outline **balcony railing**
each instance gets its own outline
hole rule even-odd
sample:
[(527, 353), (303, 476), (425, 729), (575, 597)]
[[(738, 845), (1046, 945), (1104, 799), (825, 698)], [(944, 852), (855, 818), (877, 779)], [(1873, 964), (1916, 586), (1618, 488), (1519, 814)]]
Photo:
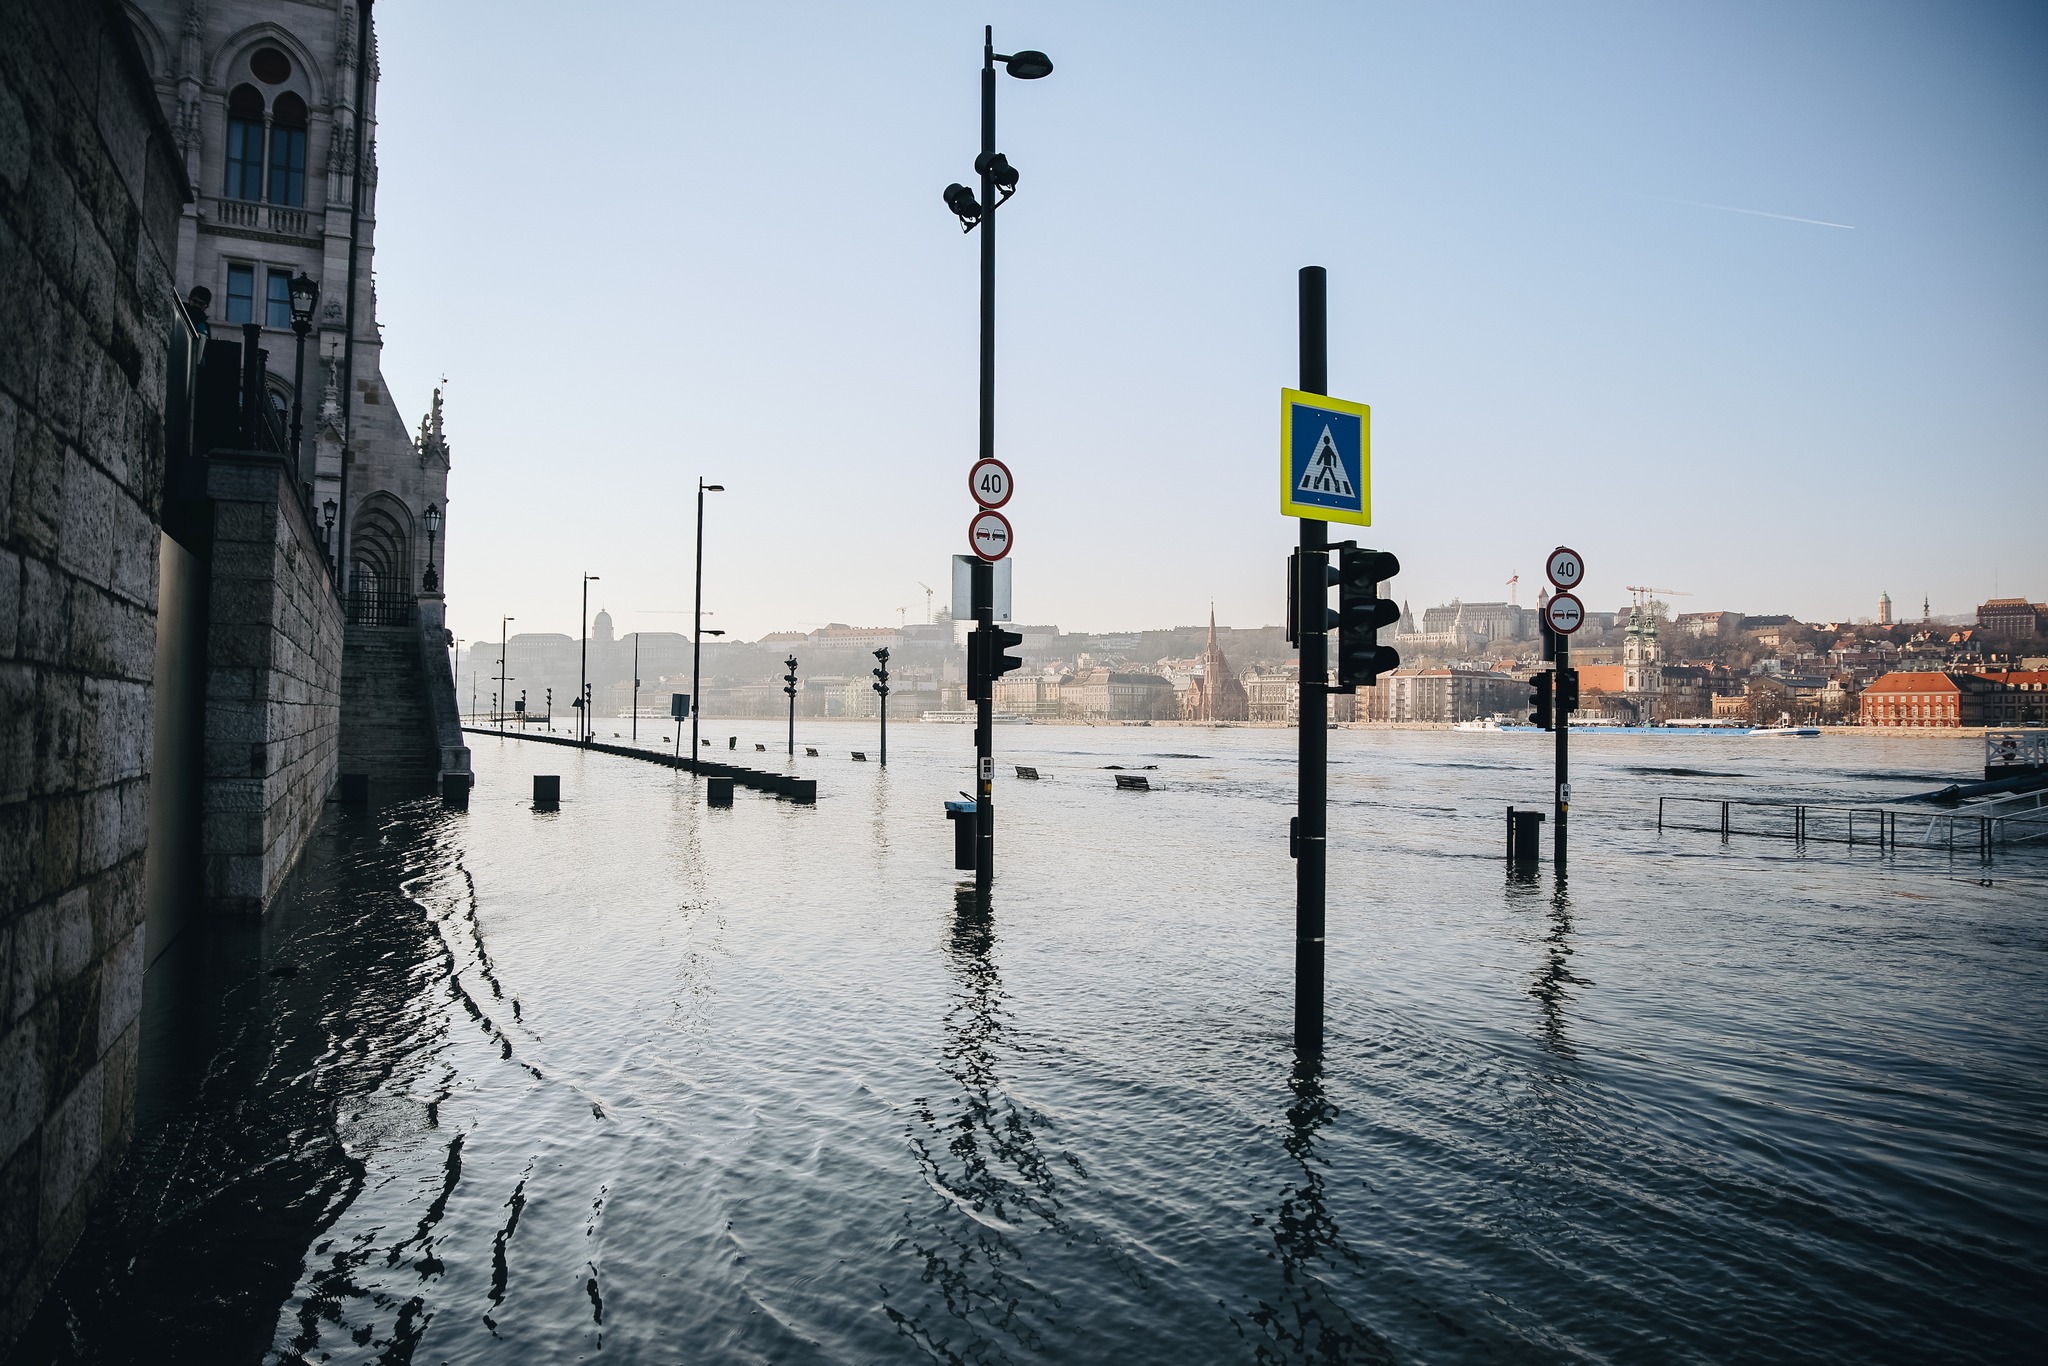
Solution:
[(309, 211), (303, 208), (240, 200), (220, 198), (212, 200), (215, 220), (220, 225), (268, 232), (284, 236), (309, 237), (319, 235)]

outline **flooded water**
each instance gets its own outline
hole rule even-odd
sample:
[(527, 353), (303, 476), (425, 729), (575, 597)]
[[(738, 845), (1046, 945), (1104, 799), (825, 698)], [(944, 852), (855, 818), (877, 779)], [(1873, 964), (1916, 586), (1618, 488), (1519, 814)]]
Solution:
[[(466, 814), (424, 802), (329, 814), (293, 903), (262, 926), (189, 937), (151, 976), (142, 1138), (18, 1356), (22, 1361), (1429, 1362), (2038, 1361), (2048, 1329), (2048, 864), (1656, 831), (1657, 794), (1775, 792), (1897, 797), (1973, 774), (1971, 741), (1588, 736), (1577, 743), (1570, 888), (1506, 874), (1503, 807), (1547, 801), (1547, 735), (1333, 733), (1327, 1058), (1302, 1072), (1291, 1059), (1293, 734), (1260, 729), (1003, 727), (998, 752), (1046, 777), (999, 783), (998, 884), (986, 910), (961, 895), (940, 803), (968, 783), (966, 728), (898, 726), (888, 769), (848, 761), (871, 726), (800, 723), (821, 798), (809, 809), (742, 791), (732, 809), (707, 809), (688, 777), (625, 759), (475, 736), (479, 787)], [(714, 723), (721, 758), (780, 765), (777, 725)], [(532, 774), (562, 775), (560, 811), (530, 809)], [(1117, 792), (1109, 765), (1148, 770), (1152, 792)]]

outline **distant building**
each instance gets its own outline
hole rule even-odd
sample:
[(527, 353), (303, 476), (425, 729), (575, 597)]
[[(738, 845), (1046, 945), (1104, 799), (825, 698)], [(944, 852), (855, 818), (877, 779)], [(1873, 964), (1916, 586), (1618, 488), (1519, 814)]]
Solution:
[(1173, 686), (1166, 678), (1152, 674), (1114, 672), (1107, 668), (1094, 668), (1077, 675), (1061, 687), (1062, 710), (1070, 719), (1106, 721), (1176, 720), (1178, 713)]
[(1638, 724), (1652, 725), (1664, 719), (1664, 678), (1655, 612), (1640, 608), (1632, 608), (1623, 643), (1623, 695), (1632, 704)]
[(1893, 607), (1888, 592), (1882, 592), (1880, 596), (1876, 621), (1880, 625), (1889, 625), (1893, 623)]
[(1987, 634), (2013, 638), (2031, 638), (2044, 634), (2044, 622), (2048, 622), (2048, 604), (2033, 603), (2021, 598), (1990, 599), (1976, 609), (1977, 628)]
[(1190, 679), (1188, 688), (1182, 697), (1183, 716), (1189, 720), (1215, 722), (1250, 720), (1248, 696), (1242, 683), (1232, 672), (1217, 639), (1213, 607), (1210, 616), (1208, 642), (1200, 674)]
[(1694, 638), (1732, 636), (1740, 630), (1744, 619), (1742, 614), (1729, 611), (1683, 612), (1674, 619), (1673, 627), (1676, 632)]
[(1964, 726), (2048, 725), (2048, 671), (1989, 670), (1982, 672), (1894, 672), (1881, 677), (1861, 691), (1860, 717), (1864, 725), (1895, 728), (1952, 728)]
[(1298, 725), (1299, 707), (1299, 669), (1291, 667), (1273, 672), (1253, 672), (1245, 674), (1241, 680), (1246, 692), (1249, 720), (1256, 723)]
[(1424, 610), (1418, 631), (1413, 629), (1416, 619), (1405, 609), (1396, 629), (1399, 643), (1409, 649), (1462, 655), (1472, 653), (1495, 643), (1531, 639), (1536, 635), (1536, 611), (1505, 602), (1466, 603), (1455, 599), (1451, 603)]
[(1440, 724), (1487, 719), (1497, 715), (1518, 715), (1529, 710), (1530, 690), (1526, 681), (1492, 670), (1411, 667), (1384, 674), (1365, 697), (1365, 719), (1373, 721)]

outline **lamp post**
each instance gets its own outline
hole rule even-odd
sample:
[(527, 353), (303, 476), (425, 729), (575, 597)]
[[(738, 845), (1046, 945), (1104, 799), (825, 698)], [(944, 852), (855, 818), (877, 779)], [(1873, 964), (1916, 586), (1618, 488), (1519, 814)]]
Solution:
[[(452, 681), (456, 694), (458, 706), (458, 722), (460, 718), (459, 695), (459, 673), (462, 660), (462, 638), (453, 638), (454, 652), (453, 676)], [(472, 664), (472, 672), (474, 677), (474, 669)]]
[(430, 594), (439, 592), (438, 573), (435, 564), (434, 548), (441, 523), (441, 512), (435, 504), (429, 504), (424, 511), (423, 518), (429, 543), (429, 561), (423, 576), (423, 591)]
[(880, 740), (879, 757), (881, 766), (887, 766), (887, 699), (890, 692), (888, 665), (890, 650), (883, 646), (872, 653), (879, 662), (879, 666), (871, 671), (876, 680), (871, 686), (879, 696), (880, 712)]
[(319, 284), (300, 271), (289, 282), (289, 304), (292, 329), (296, 335), (296, 348), (291, 431), (291, 446), (296, 479), (303, 481), (305, 477), (301, 449), (305, 344), (319, 296)]
[(639, 669), (639, 633), (636, 629), (634, 633), (634, 650), (632, 692), (632, 709), (631, 732), (633, 741), (637, 744), (637, 724), (638, 710), (637, 695), (640, 684)]
[[(692, 771), (696, 771), (698, 763), (698, 718), (701, 712), (700, 664), (701, 660), (702, 572), (703, 558), (704, 494), (724, 491), (724, 485), (706, 484), (701, 475), (698, 482), (695, 557), (695, 592), (692, 639), (693, 645), (691, 711)], [(712, 632), (722, 636), (723, 630)]]
[(494, 710), (497, 714), (498, 729), (503, 732), (503, 714), (497, 699), (507, 695), (506, 650), (507, 641), (506, 624), (516, 618), (504, 615), (501, 619), (501, 641), (500, 662), (501, 684), (500, 689), (494, 700)]
[[(980, 228), (979, 438), (977, 459), (994, 459), (995, 299), (995, 211), (1015, 193), (1019, 174), (996, 149), (995, 124), (996, 65), (1001, 62), (1012, 77), (1034, 81), (1050, 74), (1054, 65), (1042, 51), (1025, 50), (1005, 56), (993, 50), (992, 27), (986, 27), (981, 85), (981, 150), (974, 163), (980, 178), (980, 199), (964, 185), (954, 183), (944, 190), (943, 200), (961, 221), (964, 232)], [(992, 686), (977, 700), (976, 743), (976, 888), (985, 893), (993, 879), (993, 731)], [(971, 609), (977, 632), (993, 632), (993, 567), (990, 561), (975, 559), (971, 575)], [(970, 642), (970, 668), (977, 647)]]
[(580, 649), (578, 706), (583, 714), (579, 731), (579, 742), (587, 744), (595, 736), (590, 721), (588, 702), (589, 687), (587, 677), (588, 619), (588, 583), (601, 577), (585, 573), (582, 577), (582, 620)]
[(334, 530), (338, 507), (337, 501), (331, 498), (325, 501), (323, 507), (325, 548), (331, 570), (336, 567), (334, 552)]
[(784, 690), (789, 699), (788, 755), (793, 758), (794, 748), (794, 711), (797, 692), (797, 671), (798, 662), (793, 654), (785, 660), (786, 669)]

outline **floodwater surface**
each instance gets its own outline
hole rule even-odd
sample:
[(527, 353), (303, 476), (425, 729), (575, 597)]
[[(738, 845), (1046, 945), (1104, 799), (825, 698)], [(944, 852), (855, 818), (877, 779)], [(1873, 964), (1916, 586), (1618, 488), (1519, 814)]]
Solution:
[[(1586, 736), (1576, 744), (1571, 882), (1509, 876), (1501, 860), (1505, 805), (1548, 805), (1547, 735), (1333, 732), (1327, 1054), (1316, 1068), (1291, 1056), (1293, 733), (1246, 729), (1003, 727), (998, 752), (1045, 777), (999, 783), (998, 882), (986, 907), (962, 892), (940, 803), (969, 783), (969, 730), (899, 725), (883, 770), (869, 725), (800, 722), (795, 771), (820, 779), (815, 808), (741, 791), (732, 809), (708, 809), (688, 776), (625, 759), (477, 735), (473, 805), (331, 809), (289, 903), (264, 924), (190, 935), (152, 970), (139, 1140), (18, 1355), (21, 1361), (642, 1362), (1815, 1362), (2039, 1360), (2048, 1331), (2048, 868), (2039, 856), (1970, 857), (1656, 830), (1659, 794), (1895, 798), (1973, 774), (1972, 742), (1871, 737)], [(746, 763), (782, 765), (776, 723), (726, 722)], [(531, 809), (532, 774), (562, 775), (560, 810)], [(1111, 766), (1145, 771), (1153, 791), (1117, 791)]]

